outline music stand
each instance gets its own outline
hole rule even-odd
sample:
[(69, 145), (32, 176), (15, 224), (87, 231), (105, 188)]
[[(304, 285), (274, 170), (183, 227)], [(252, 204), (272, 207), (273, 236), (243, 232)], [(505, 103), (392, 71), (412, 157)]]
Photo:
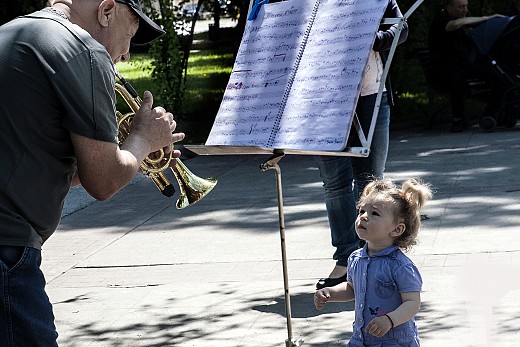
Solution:
[[(339, 152), (323, 151), (315, 151), (288, 149), (277, 149), (249, 146), (199, 145), (185, 145), (184, 147), (199, 155), (242, 155), (271, 154), (270, 158), (259, 166), (261, 171), (274, 170), (276, 180), (279, 222), (284, 288), (287, 333), (288, 337), (285, 341), (285, 347), (299, 347), (304, 343), (303, 339), (293, 340), (292, 319), (289, 288), (285, 236), (285, 226), (283, 204), (281, 169), (278, 164), (283, 157), (287, 154), (314, 155), (327, 156), (343, 156), (368, 157), (376, 123), (383, 91), (384, 91), (384, 83), (381, 82), (377, 95), (374, 109), (369, 130), (366, 136), (356, 115), (354, 118), (353, 123), (360, 142), (362, 147), (348, 147), (343, 151)], [(398, 24), (397, 32), (392, 43), (387, 61), (382, 73), (381, 80), (385, 81), (389, 72), (390, 65), (397, 46), (399, 37), (404, 24), (409, 16), (420, 6), (424, 0), (417, 0), (401, 18), (384, 18), (381, 24)]]

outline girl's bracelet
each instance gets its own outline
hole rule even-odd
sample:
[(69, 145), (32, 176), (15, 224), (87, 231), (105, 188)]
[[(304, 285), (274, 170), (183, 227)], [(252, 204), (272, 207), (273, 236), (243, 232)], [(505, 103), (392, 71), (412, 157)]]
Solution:
[(394, 328), (394, 323), (390, 316), (387, 314), (384, 315), (390, 320), (391, 324), (391, 328)]

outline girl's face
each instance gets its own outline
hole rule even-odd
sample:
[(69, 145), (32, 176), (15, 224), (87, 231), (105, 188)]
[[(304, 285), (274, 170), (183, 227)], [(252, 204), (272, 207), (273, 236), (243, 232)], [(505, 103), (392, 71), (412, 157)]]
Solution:
[(387, 200), (383, 199), (381, 195), (376, 195), (365, 199), (364, 203), (359, 206), (359, 213), (356, 220), (355, 227), (359, 238), (367, 242), (369, 249), (378, 251), (392, 245), (395, 237), (399, 236), (404, 230), (404, 223), (398, 223), (395, 219), (394, 211), (395, 205)]

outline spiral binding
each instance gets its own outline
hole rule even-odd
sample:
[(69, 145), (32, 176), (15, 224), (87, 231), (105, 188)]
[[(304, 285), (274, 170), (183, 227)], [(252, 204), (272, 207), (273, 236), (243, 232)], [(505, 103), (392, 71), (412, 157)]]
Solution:
[(321, 0), (316, 0), (308, 26), (304, 34), (304, 37), (301, 45), (295, 60), (294, 66), (290, 76), (289, 77), (285, 91), (281, 101), (281, 106), (277, 114), (275, 122), (269, 138), (267, 144), (268, 148), (272, 147), (273, 143), (280, 128), (281, 117), (282, 117), (285, 109), (286, 103), (294, 81), (296, 73), (297, 73), (302, 56), (308, 40), (308, 38), (316, 17)]

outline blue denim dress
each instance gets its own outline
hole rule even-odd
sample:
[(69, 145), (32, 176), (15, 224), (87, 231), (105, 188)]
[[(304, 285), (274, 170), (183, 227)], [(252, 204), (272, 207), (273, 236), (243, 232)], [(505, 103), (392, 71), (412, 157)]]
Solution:
[(376, 317), (384, 315), (395, 310), (402, 304), (400, 293), (421, 291), (422, 285), (422, 278), (416, 266), (397, 246), (391, 246), (371, 256), (367, 252), (366, 244), (362, 249), (356, 251), (349, 257), (348, 272), (347, 280), (353, 284), (355, 296), (355, 320), (353, 324), (353, 334), (347, 346), (352, 347), (379, 347), (388, 346), (413, 347), (420, 346), (418, 332), (414, 319), (393, 328), (382, 337), (376, 337), (364, 331), (369, 322)]

